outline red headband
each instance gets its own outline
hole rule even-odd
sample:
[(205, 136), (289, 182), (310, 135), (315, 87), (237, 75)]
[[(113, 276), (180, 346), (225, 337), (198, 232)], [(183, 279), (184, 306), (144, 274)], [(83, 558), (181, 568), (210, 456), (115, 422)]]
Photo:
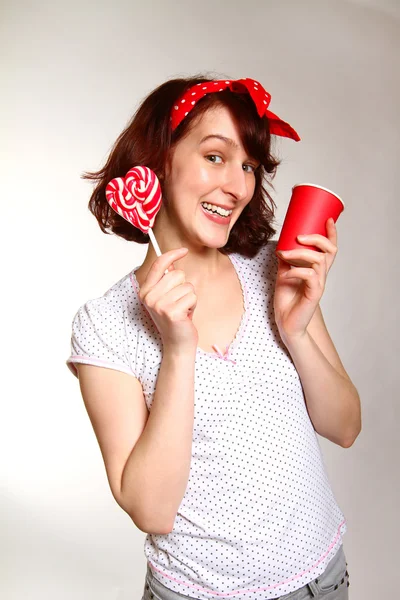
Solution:
[(271, 134), (290, 138), (300, 142), (300, 138), (297, 133), (289, 124), (282, 120), (276, 115), (267, 109), (271, 99), (271, 95), (256, 81), (249, 78), (235, 80), (218, 80), (209, 82), (199, 83), (190, 88), (181, 96), (172, 109), (171, 118), (172, 131), (176, 128), (195, 105), (197, 101), (209, 93), (222, 91), (227, 88), (236, 93), (249, 93), (257, 109), (258, 114), (261, 118), (264, 114), (269, 120)]

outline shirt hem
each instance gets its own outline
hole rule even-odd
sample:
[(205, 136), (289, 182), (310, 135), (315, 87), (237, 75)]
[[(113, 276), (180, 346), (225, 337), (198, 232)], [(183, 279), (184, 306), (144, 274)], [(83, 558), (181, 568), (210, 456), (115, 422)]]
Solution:
[[(242, 590), (236, 590), (226, 593), (214, 591), (194, 585), (185, 583), (175, 578), (165, 574), (155, 565), (148, 558), (147, 563), (155, 580), (175, 594), (179, 594), (184, 595), (195, 600), (199, 600), (199, 595), (202, 594), (202, 600), (212, 600), (215, 598), (233, 598), (236, 600), (245, 600), (251, 597), (255, 598), (257, 593), (263, 593), (263, 600), (272, 600), (289, 593), (294, 593), (321, 575), (324, 571), (327, 565), (339, 549), (342, 544), (342, 536), (347, 532), (347, 522), (345, 518), (339, 526), (333, 542), (329, 545), (328, 549), (312, 567), (284, 582), (266, 588), (262, 587)], [(302, 578), (306, 573), (313, 573), (311, 578), (306, 581), (302, 582), (297, 590), (278, 590), (291, 581)], [(185, 590), (173, 590), (165, 584), (172, 581), (185, 586)], [(196, 596), (189, 596), (188, 591), (198, 592)], [(337, 551), (326, 561), (333, 548)], [(322, 571), (319, 567), (324, 561), (327, 563), (323, 565)]]
[(78, 378), (78, 373), (74, 363), (86, 364), (108, 368), (114, 370), (120, 371), (132, 376), (137, 377), (133, 371), (129, 369), (124, 365), (112, 363), (93, 357), (85, 357), (77, 355), (72, 355), (66, 362), (66, 364), (72, 373)]

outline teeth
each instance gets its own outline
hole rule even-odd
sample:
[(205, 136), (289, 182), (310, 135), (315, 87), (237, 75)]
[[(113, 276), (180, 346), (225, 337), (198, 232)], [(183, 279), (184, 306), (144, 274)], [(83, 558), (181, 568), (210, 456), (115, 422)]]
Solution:
[(223, 216), (228, 216), (234, 211), (230, 210), (226, 210), (211, 204), (207, 203), (201, 203), (204, 207)]

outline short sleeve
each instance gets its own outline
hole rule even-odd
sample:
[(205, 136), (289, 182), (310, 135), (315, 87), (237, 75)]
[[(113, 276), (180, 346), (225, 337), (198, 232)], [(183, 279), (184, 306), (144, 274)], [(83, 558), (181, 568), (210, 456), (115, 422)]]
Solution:
[(116, 370), (135, 376), (130, 363), (127, 348), (127, 340), (122, 311), (115, 308), (105, 296), (94, 300), (89, 301), (80, 308), (74, 317), (72, 324), (71, 347), (71, 354), (66, 363), (71, 372), (77, 377), (78, 373), (74, 364), (78, 363), (99, 366)]

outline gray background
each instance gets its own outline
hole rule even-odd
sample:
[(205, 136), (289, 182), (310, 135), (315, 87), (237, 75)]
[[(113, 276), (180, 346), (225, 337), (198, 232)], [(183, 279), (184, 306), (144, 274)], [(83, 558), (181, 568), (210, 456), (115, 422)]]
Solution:
[(85, 410), (77, 382), (63, 363), (68, 356), (72, 317), (81, 304), (100, 295), (144, 259), (146, 248), (102, 233), (87, 208), (91, 185), (79, 179), (81, 172), (101, 167), (113, 143), (144, 96), (166, 79), (206, 70), (217, 76), (258, 79), (272, 95), (271, 109), (296, 128), (303, 142), (277, 139), (276, 151), (284, 159), (274, 183), (279, 222), (283, 221), (293, 183), (313, 182), (331, 189), (342, 197), (347, 207), (337, 223), (339, 251), (321, 303), (326, 323), (344, 364), (361, 396), (364, 428), (352, 448), (343, 449), (319, 437), (333, 491), (349, 523), (344, 545), (349, 565), (351, 600), (371, 600), (393, 596), (398, 588), (399, 492), (399, 398), (397, 309), (398, 303), (398, 213), (400, 4), (396, 1), (216, 1), (76, 2), (12, 1), (2, 3), (0, 47), (2, 84), (0, 120), (6, 143), (2, 143), (2, 300), (3, 406), (0, 424), (1, 478), (1, 526), (0, 595), (8, 600), (124, 600), (140, 598), (145, 577), (144, 536), (112, 498), (98, 445)]

